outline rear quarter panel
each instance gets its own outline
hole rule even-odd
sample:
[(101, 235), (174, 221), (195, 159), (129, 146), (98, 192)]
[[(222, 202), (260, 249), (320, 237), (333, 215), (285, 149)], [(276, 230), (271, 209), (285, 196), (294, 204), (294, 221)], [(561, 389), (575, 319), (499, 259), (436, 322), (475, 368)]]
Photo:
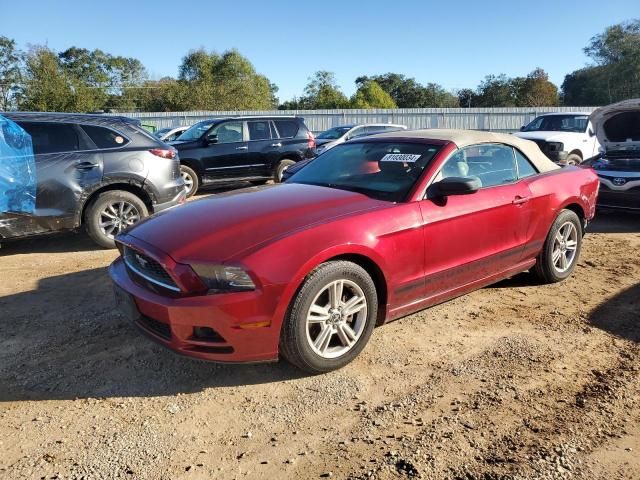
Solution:
[(532, 195), (531, 205), (532, 213), (527, 233), (527, 256), (536, 256), (542, 247), (553, 222), (561, 210), (573, 206), (579, 206), (583, 213), (583, 220), (589, 221), (594, 217), (599, 183), (597, 176), (592, 169), (569, 166), (563, 168), (532, 177), (527, 182)]

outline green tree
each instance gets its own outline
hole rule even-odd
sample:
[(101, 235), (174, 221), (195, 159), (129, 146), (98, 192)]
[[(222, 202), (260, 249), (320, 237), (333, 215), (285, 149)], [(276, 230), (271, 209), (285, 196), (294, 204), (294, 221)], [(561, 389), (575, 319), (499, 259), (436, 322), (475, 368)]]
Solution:
[(235, 50), (226, 51), (221, 55), (201, 49), (189, 52), (184, 58), (179, 70), (179, 81), (184, 89), (190, 93), (183, 98), (185, 102), (182, 106), (186, 109), (238, 110), (255, 110), (275, 108), (277, 87), (264, 76), (257, 73), (250, 61)]
[(516, 106), (516, 95), (513, 86), (513, 81), (504, 74), (498, 75), (487, 75), (477, 89), (474, 101), (476, 107), (511, 107)]
[(388, 109), (397, 108), (396, 104), (388, 93), (383, 90), (377, 82), (370, 80), (360, 85), (351, 100), (351, 107), (361, 109), (388, 108)]
[(18, 94), (20, 90), (21, 74), (20, 64), (21, 58), (21, 53), (17, 50), (15, 41), (4, 36), (0, 36), (0, 111), (6, 111), (11, 109), (15, 106)]
[(456, 97), (447, 91), (441, 86), (435, 83), (430, 83), (424, 86), (419, 83), (413, 78), (408, 78), (401, 74), (393, 73), (390, 72), (385, 74), (370, 77), (364, 76), (356, 78), (356, 85), (359, 87), (369, 81), (374, 81), (379, 84), (382, 89), (389, 94), (399, 108), (453, 107), (458, 106), (458, 101)]
[(542, 68), (537, 68), (525, 77), (517, 77), (512, 80), (512, 83), (516, 99), (516, 105), (524, 107), (549, 106), (554, 106), (558, 104), (558, 89), (553, 83), (549, 81), (548, 75)]
[(300, 107), (306, 109), (326, 109), (347, 108), (349, 104), (348, 100), (337, 85), (334, 73), (326, 71), (317, 71), (310, 79), (304, 91), (305, 95), (299, 101)]
[(24, 77), (24, 87), (19, 106), (23, 110), (46, 111), (74, 111), (75, 101), (74, 103), (75, 92), (67, 78), (56, 53), (46, 47), (38, 46), (31, 48), (25, 58)]
[(604, 32), (593, 37), (583, 51), (594, 61), (593, 65), (572, 72), (566, 76), (562, 86), (564, 104), (581, 105), (600, 105), (640, 96), (640, 18), (608, 27)]

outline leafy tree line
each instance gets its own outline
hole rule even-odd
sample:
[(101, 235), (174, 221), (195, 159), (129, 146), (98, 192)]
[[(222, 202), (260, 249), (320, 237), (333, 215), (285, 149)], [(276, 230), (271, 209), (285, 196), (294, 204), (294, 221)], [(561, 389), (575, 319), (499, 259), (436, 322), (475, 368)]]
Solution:
[(421, 84), (416, 79), (392, 72), (371, 76), (362, 76), (355, 79), (356, 91), (349, 99), (338, 85), (332, 72), (321, 70), (312, 76), (300, 97), (281, 103), (277, 97), (278, 87), (263, 75), (259, 74), (249, 60), (234, 49), (218, 54), (201, 49), (190, 51), (182, 60), (177, 78), (167, 77), (157, 80), (150, 79), (143, 65), (138, 59), (112, 55), (103, 51), (72, 47), (62, 52), (56, 52), (45, 46), (35, 46), (26, 51), (19, 50), (12, 39), (0, 35), (0, 110), (76, 111), (80, 112), (112, 109), (126, 111), (248, 110), (293, 109), (457, 107), (527, 107), (563, 105), (602, 105), (628, 98), (640, 97), (640, 18), (609, 27), (591, 39), (584, 51), (593, 63), (566, 75), (560, 91), (549, 79), (545, 70), (537, 68), (524, 77), (509, 77), (504, 74), (488, 75), (475, 89), (465, 88), (453, 93), (436, 83)]

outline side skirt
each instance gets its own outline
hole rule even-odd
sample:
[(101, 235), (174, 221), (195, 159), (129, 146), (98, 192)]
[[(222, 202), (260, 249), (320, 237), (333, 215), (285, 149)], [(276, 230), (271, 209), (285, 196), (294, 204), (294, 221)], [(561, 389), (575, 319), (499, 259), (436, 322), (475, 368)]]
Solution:
[(481, 288), (498, 282), (498, 281), (506, 279), (531, 268), (536, 263), (535, 259), (522, 262), (511, 268), (502, 272), (480, 279), (459, 287), (434, 295), (416, 300), (410, 303), (389, 310), (385, 323), (392, 321), (416, 312), (466, 294)]

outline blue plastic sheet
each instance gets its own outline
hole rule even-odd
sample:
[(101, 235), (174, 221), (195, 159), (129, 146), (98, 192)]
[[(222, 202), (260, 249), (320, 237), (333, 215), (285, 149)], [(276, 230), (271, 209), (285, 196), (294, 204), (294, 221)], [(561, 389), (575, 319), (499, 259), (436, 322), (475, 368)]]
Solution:
[(0, 115), (0, 213), (14, 213), (31, 214), (35, 213), (36, 195), (36, 170), (31, 137), (16, 123)]

